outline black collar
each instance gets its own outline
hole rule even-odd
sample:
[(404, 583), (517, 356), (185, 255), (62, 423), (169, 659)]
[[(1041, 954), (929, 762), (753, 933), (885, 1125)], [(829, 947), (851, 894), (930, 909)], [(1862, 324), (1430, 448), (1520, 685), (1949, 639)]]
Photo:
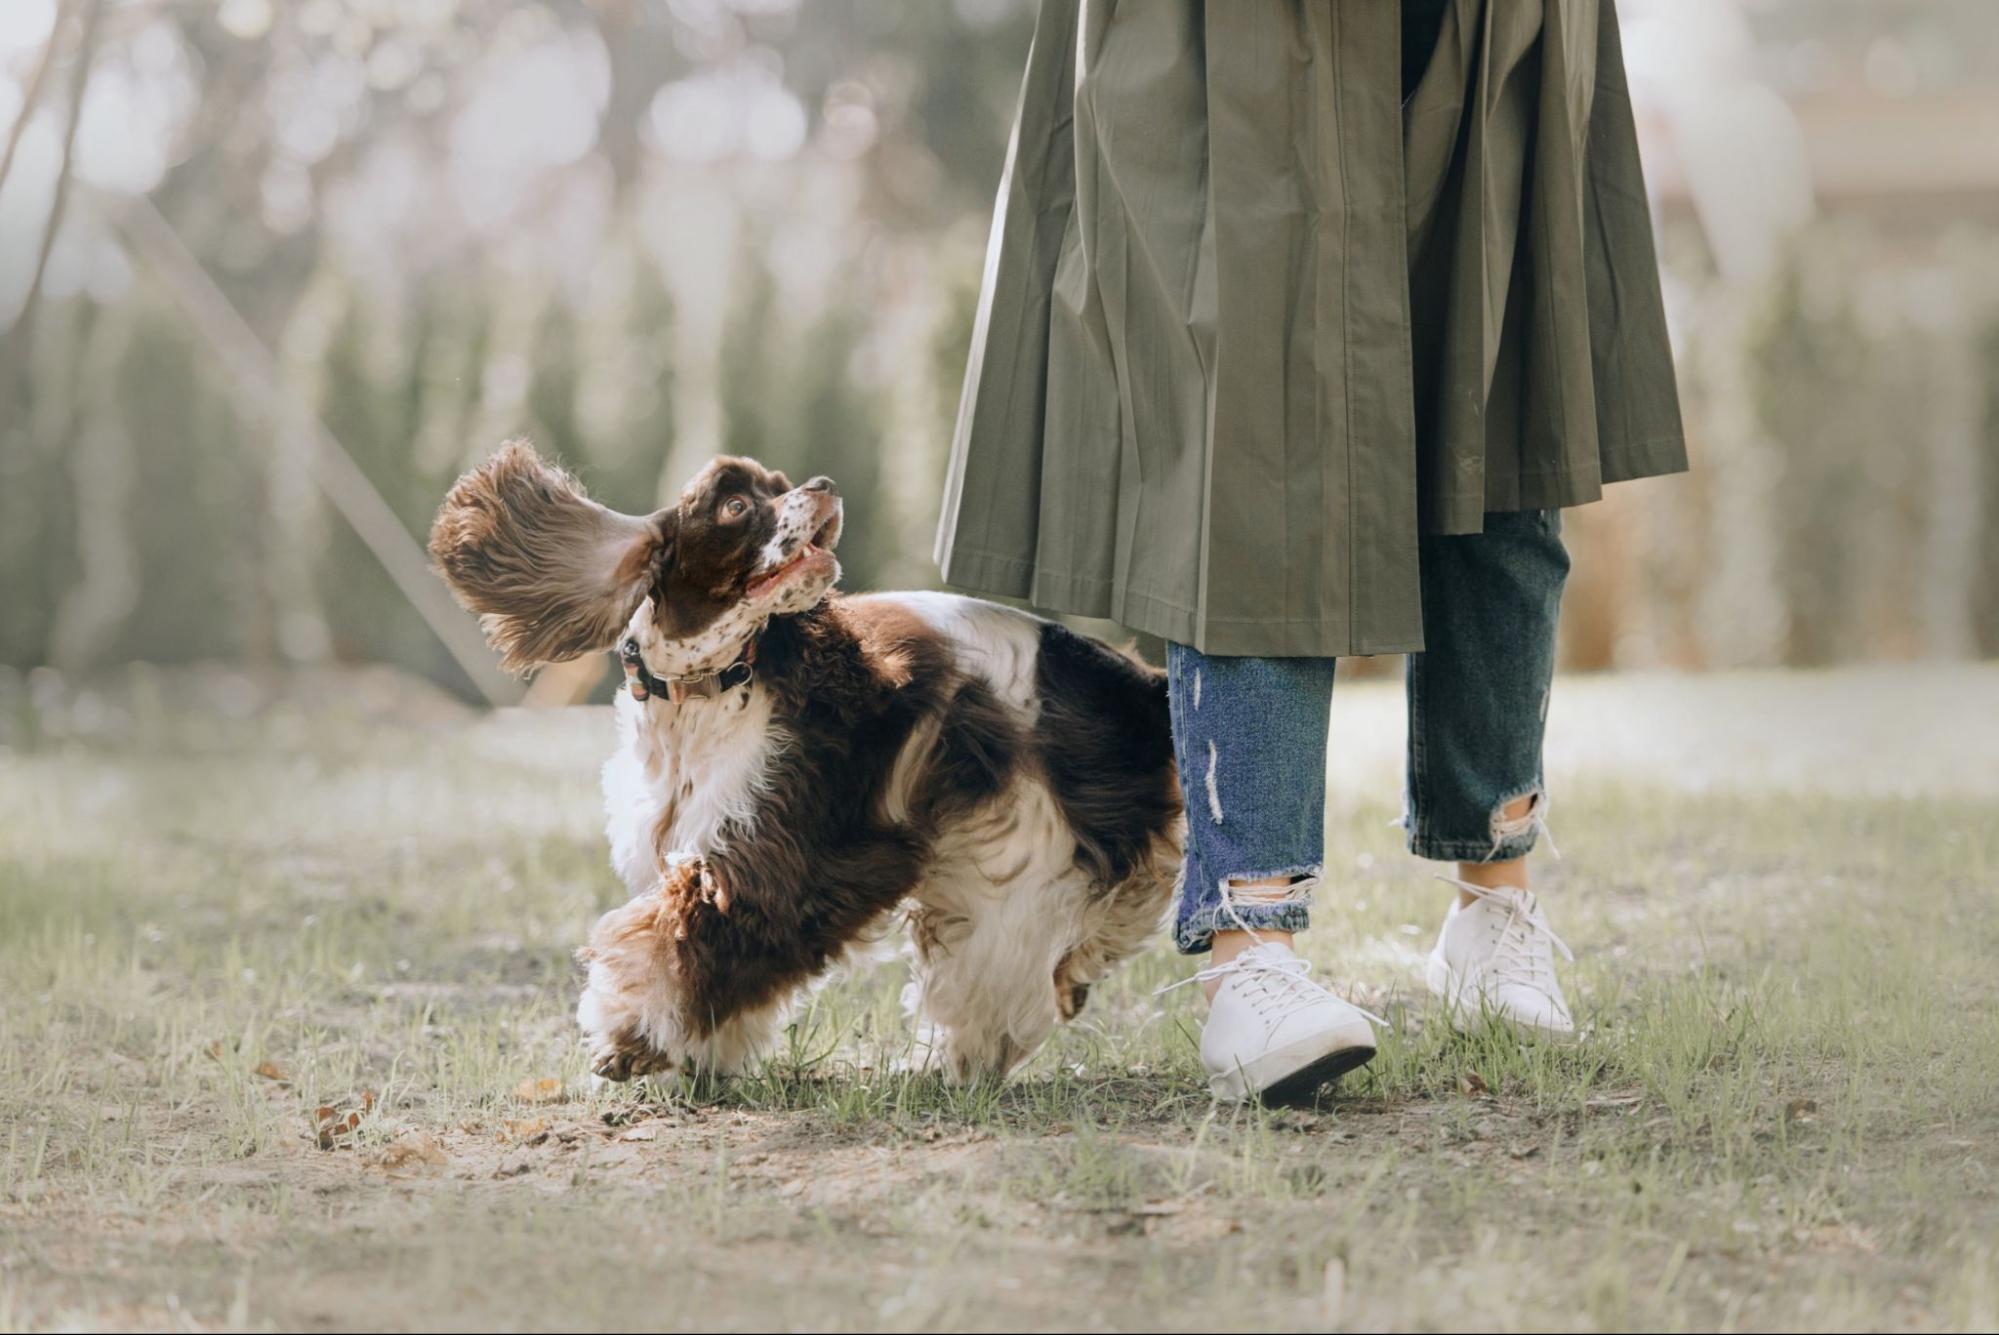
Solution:
[(658, 694), (677, 704), (689, 697), (712, 697), (750, 681), (754, 675), (756, 637), (747, 642), (741, 654), (728, 666), (711, 672), (684, 677), (660, 678), (650, 672), (644, 662), (635, 637), (627, 637), (620, 646), (619, 654), (632, 697), (641, 703)]

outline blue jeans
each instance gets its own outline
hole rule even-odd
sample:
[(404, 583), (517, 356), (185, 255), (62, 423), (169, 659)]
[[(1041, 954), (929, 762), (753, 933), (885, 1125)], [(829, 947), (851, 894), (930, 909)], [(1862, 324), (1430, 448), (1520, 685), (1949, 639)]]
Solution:
[[(1404, 824), (1409, 850), (1421, 858), (1466, 862), (1506, 861), (1527, 855), (1544, 825), (1542, 747), (1553, 668), (1559, 604), (1569, 567), (1557, 510), (1488, 513), (1482, 534), (1422, 537), (1420, 559), (1425, 651), (1407, 656), (1405, 689), (1408, 719)], [(1168, 665), (1173, 732), (1187, 813), (1183, 884), (1176, 920), (1176, 944), (1183, 953), (1204, 953), (1217, 929), (1301, 931), (1323, 868), (1326, 749), (1336, 658), (1211, 657), (1183, 644), (1170, 643)], [(1508, 818), (1504, 808), (1531, 797), (1525, 813)], [(1290, 882), (1273, 888), (1241, 883), (1282, 878)]]

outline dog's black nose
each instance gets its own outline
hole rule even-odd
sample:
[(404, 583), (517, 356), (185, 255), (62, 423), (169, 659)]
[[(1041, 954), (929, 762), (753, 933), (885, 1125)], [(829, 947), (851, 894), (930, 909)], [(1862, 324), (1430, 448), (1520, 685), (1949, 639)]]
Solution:
[(808, 491), (821, 492), (831, 496), (838, 496), (838, 489), (831, 478), (821, 475), (813, 478), (803, 483), (801, 489)]

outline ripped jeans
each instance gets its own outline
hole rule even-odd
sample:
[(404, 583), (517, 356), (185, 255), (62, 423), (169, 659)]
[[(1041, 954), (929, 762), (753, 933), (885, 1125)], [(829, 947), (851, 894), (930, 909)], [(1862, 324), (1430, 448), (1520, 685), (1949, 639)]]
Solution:
[[(1425, 651), (1407, 658), (1405, 687), (1408, 727), (1403, 825), (1413, 855), (1445, 861), (1498, 862), (1526, 856), (1544, 827), (1542, 750), (1560, 600), (1569, 567), (1557, 510), (1488, 513), (1481, 534), (1425, 536), (1419, 541)], [(1183, 885), (1175, 923), (1176, 946), (1185, 954), (1205, 952), (1217, 930), (1301, 931), (1323, 869), (1326, 750), (1336, 658), (1213, 657), (1175, 642), (1167, 647), (1173, 735), (1188, 814)], [(1524, 813), (1509, 819), (1503, 810), (1525, 796), (1532, 799)], [(1241, 883), (1289, 877), (1288, 886), (1252, 887)]]

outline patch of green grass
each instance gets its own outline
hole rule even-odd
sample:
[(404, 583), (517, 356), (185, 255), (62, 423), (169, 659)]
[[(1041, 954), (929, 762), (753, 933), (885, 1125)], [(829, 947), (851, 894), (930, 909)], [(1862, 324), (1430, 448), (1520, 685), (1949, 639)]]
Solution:
[[(574, 945), (618, 890), (604, 863), (589, 749), (538, 757), (496, 721), (434, 730), (201, 727), (164, 717), (116, 754), (75, 745), (0, 758), (0, 1331), (73, 1325), (813, 1327), (1199, 1326), (1989, 1328), (1999, 1310), (1999, 897), (1999, 813), (1976, 803), (1676, 796), (1635, 786), (1563, 794), (1563, 861), (1537, 867), (1544, 900), (1580, 959), (1568, 976), (1586, 1036), (1574, 1044), (1524, 1042), (1498, 1026), (1453, 1033), (1421, 990), (1419, 965), (1449, 895), (1396, 850), (1386, 802), (1332, 813), (1332, 872), (1304, 947), (1325, 975), (1392, 1020), (1377, 1059), (1314, 1110), (1216, 1108), (1198, 1072), (1199, 998), (1156, 990), (1190, 969), (1163, 944), (1122, 972), (1014, 1080), (958, 1087), (912, 1072), (899, 960), (831, 982), (801, 1010), (774, 1060), (746, 1079), (591, 1092), (572, 1030)], [(320, 1108), (356, 1119), (320, 1149)]]

